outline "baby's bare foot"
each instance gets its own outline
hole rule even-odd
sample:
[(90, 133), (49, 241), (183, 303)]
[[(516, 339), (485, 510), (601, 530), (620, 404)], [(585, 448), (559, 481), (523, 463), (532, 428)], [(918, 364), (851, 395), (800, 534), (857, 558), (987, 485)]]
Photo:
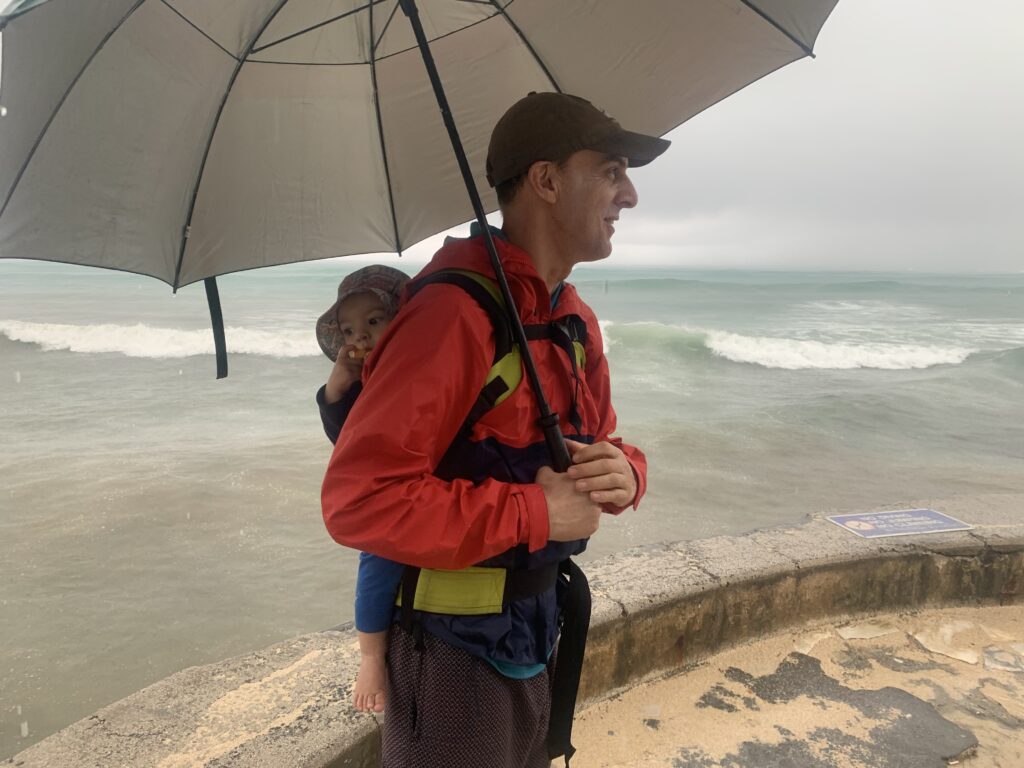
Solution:
[(380, 713), (384, 711), (386, 700), (386, 665), (383, 657), (368, 657), (364, 656), (361, 660), (354, 690), (353, 703), (355, 708), (360, 711)]

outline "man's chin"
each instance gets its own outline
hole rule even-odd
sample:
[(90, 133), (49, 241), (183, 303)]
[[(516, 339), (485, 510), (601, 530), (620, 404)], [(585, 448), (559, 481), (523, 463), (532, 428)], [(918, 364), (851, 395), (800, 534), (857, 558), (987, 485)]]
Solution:
[(611, 256), (613, 249), (611, 242), (609, 241), (594, 257), (591, 261), (598, 261), (606, 259)]
[(574, 258), (573, 264), (586, 263), (592, 263), (606, 259), (612, 254), (612, 246), (609, 240), (592, 248), (578, 249)]

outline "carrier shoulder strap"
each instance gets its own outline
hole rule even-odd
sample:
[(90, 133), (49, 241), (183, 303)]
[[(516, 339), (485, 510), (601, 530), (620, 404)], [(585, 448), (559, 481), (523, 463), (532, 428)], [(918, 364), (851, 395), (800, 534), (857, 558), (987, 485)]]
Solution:
[[(520, 352), (516, 344), (499, 287), (492, 278), (472, 270), (444, 269), (414, 281), (409, 290), (410, 298), (428, 284), (448, 284), (457, 286), (470, 295), (491, 319), (495, 338), (495, 352), (486, 380), (463, 425), (467, 435), (479, 419), (511, 394), (521, 382), (523, 375)], [(570, 423), (578, 432), (582, 432), (582, 423), (577, 407), (581, 371), (586, 370), (586, 355), (587, 329), (585, 321), (573, 314), (545, 324), (523, 326), (528, 340), (549, 339), (565, 352), (572, 366), (574, 387), (569, 416)]]
[(495, 348), (492, 364), (480, 393), (470, 410), (462, 428), (468, 433), (485, 413), (500, 403), (513, 392), (522, 379), (522, 370), (520, 352), (514, 341), (503, 298), (495, 281), (487, 276), (470, 270), (450, 269), (439, 271), (415, 281), (410, 289), (410, 297), (427, 285), (436, 284), (448, 284), (457, 286), (469, 294), (490, 317), (494, 332)]

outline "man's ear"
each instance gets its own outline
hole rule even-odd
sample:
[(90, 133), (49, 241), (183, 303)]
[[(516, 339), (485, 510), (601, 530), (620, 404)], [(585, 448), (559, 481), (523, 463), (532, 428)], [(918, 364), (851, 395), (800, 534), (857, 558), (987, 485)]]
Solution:
[(557, 163), (549, 161), (537, 161), (531, 165), (528, 170), (525, 182), (539, 198), (549, 203), (556, 202), (558, 195)]

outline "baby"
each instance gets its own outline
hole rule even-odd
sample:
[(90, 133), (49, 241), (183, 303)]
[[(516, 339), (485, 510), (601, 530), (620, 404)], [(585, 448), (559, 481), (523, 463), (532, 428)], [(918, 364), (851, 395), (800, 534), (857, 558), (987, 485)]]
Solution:
[[(374, 348), (398, 310), (402, 292), (409, 277), (398, 269), (374, 264), (356, 271), (341, 280), (336, 301), (319, 319), (316, 326), (316, 334), (321, 350), (335, 363), (326, 383), (316, 395), (327, 436), (334, 442), (361, 388), (361, 376), (364, 359)], [(385, 704), (387, 632), (392, 620), (395, 598), (404, 565), (361, 552), (356, 588), (355, 619), (361, 658), (354, 691), (354, 705), (357, 710), (382, 712)]]
[(337, 300), (317, 321), (316, 333), (321, 349), (335, 364), (325, 386), (325, 400), (327, 404), (336, 403), (360, 379), (364, 358), (374, 347), (397, 312), (402, 290), (409, 278), (402, 271), (383, 265), (372, 265), (358, 270), (344, 278), (339, 285)]

